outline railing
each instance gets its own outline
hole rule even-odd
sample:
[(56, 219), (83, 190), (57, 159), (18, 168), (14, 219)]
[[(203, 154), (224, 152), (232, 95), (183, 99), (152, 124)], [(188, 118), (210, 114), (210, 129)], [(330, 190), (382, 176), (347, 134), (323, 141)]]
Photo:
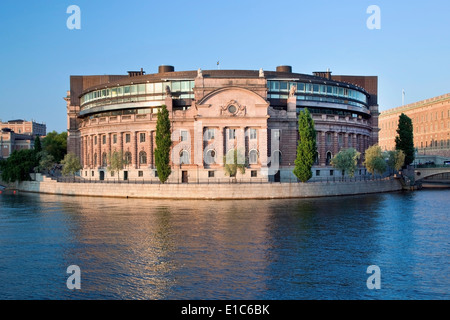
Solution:
[[(188, 181), (174, 180), (167, 181), (163, 184), (268, 184), (275, 184), (286, 183), (297, 184), (302, 183), (294, 178), (288, 181), (270, 181), (266, 178), (258, 178), (216, 179), (212, 178), (204, 179), (200, 179), (190, 178)], [(60, 177), (56, 178), (56, 182), (67, 183), (79, 183), (84, 184), (88, 183), (101, 184), (162, 184), (159, 179), (141, 179), (137, 178), (124, 180), (122, 179), (113, 179), (103, 180), (83, 178), (77, 176), (73, 177)], [(349, 177), (327, 177), (310, 179), (307, 183), (316, 183), (320, 184), (327, 183), (358, 182), (367, 181), (365, 182), (391, 180), (395, 178), (391, 176), (384, 177), (382, 176), (365, 176)]]

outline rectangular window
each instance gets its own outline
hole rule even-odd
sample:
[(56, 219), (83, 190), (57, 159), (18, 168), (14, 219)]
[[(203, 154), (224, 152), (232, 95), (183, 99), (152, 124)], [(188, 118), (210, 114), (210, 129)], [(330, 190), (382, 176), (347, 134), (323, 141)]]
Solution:
[(139, 84), (138, 87), (138, 94), (145, 94), (145, 84)]
[(143, 177), (143, 171), (138, 171), (138, 177)]
[(252, 170), (251, 173), (251, 177), (257, 177), (257, 170)]
[(250, 139), (255, 140), (253, 139), (257, 139), (257, 130), (252, 128), (250, 130)]
[(180, 141), (187, 141), (188, 139), (188, 132), (184, 130), (181, 130), (180, 133)]
[(130, 134), (126, 134), (125, 137), (125, 141), (126, 143), (130, 143), (131, 139), (131, 135)]
[(208, 178), (214, 178), (215, 174), (215, 172), (213, 171), (208, 171)]
[(146, 134), (144, 133), (140, 133), (140, 141), (141, 143), (145, 142), (146, 138)]
[(111, 171), (111, 177), (114, 177), (114, 171)]
[(316, 170), (316, 176), (320, 176), (320, 170)]
[(97, 136), (94, 136), (94, 144), (97, 145)]
[(103, 135), (102, 138), (102, 144), (106, 144), (106, 135)]
[(330, 176), (333, 176), (334, 174), (334, 170), (330, 170)]
[(115, 133), (113, 136), (113, 144), (116, 144), (117, 142), (117, 136)]
[(180, 81), (172, 81), (172, 86), (171, 91), (174, 92), (180, 92), (181, 90), (181, 85)]
[(229, 136), (228, 134), (229, 140), (234, 140), (236, 135), (236, 130), (234, 129), (228, 129)]

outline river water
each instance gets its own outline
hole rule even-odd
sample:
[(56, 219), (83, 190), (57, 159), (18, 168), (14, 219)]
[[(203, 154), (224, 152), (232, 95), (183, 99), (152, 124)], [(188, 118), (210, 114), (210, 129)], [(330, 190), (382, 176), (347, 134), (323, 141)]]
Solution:
[[(449, 219), (450, 189), (342, 197), (292, 200), (186, 201), (72, 197), (23, 193), (12, 194), (3, 192), (0, 196), (0, 299), (142, 299), (163, 300), (204, 299), (211, 300), (248, 299), (252, 300), (357, 299), (448, 299), (450, 290), (449, 263), (450, 242)], [(66, 269), (72, 265), (78, 266), (81, 289), (69, 289), (66, 282), (71, 275)], [(373, 275), (366, 270), (371, 265), (378, 265), (380, 289), (368, 289), (367, 279)]]

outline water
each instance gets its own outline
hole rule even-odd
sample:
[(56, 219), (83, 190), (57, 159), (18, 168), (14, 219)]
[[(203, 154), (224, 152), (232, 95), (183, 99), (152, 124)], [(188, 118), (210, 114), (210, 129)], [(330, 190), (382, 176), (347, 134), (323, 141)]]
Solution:
[[(450, 189), (426, 191), (315, 199), (251, 201), (169, 201), (55, 196), (23, 193), (0, 195), (0, 299), (251, 299), (286, 300), (318, 299), (448, 299), (450, 286), (449, 271), (449, 244), (450, 236), (448, 220)], [(65, 284), (69, 276), (66, 272), (69, 265), (78, 265), (81, 271), (81, 290), (69, 290)], [(381, 271), (381, 289), (368, 290), (366, 283), (369, 276), (366, 272), (369, 265), (378, 265)]]

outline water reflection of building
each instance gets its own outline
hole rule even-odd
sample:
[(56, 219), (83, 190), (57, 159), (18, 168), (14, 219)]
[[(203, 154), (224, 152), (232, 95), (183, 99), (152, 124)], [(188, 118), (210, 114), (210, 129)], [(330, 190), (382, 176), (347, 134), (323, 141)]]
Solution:
[[(200, 293), (207, 296), (233, 286), (242, 292), (232, 292), (238, 295), (251, 297), (254, 292), (264, 292), (266, 283), (259, 281), (257, 276), (265, 270), (270, 263), (266, 256), (270, 241), (268, 232), (272, 209), (258, 201), (247, 201), (238, 204), (233, 201), (192, 201), (108, 199), (102, 198), (77, 197), (63, 200), (67, 222), (73, 234), (66, 251), (66, 256), (69, 264), (76, 264), (82, 269), (82, 294), (93, 292), (101, 296), (102, 292), (115, 292), (119, 286), (121, 292), (111, 298), (169, 299), (184, 296), (196, 297)], [(54, 196), (45, 194), (47, 202), (51, 203)], [(96, 279), (91, 278), (91, 274), (97, 275)], [(199, 292), (190, 292), (194, 288)]]
[(307, 107), (313, 115), (317, 132), (318, 158), (313, 171), (315, 175), (331, 175), (333, 171), (329, 164), (331, 158), (343, 148), (353, 147), (362, 153), (371, 145), (378, 142), (377, 77), (353, 76), (331, 76), (331, 72), (316, 72), (312, 75), (293, 73), (291, 66), (278, 66), (275, 71), (219, 70), (175, 71), (173, 66), (160, 66), (157, 74), (147, 74), (142, 70), (123, 75), (85, 76), (71, 76), (70, 92), (66, 96), (68, 117), (68, 150), (74, 152), (80, 157), (83, 166), (82, 177), (102, 179), (118, 178), (107, 172), (108, 155), (115, 151), (122, 151), (129, 164), (122, 177), (148, 179), (157, 176), (154, 157), (155, 143), (156, 117), (158, 109), (164, 104), (168, 107), (173, 130), (172, 166), (178, 173), (171, 176), (172, 180), (213, 180), (224, 179), (223, 157), (232, 154), (233, 149), (238, 149), (248, 166), (243, 178), (281, 181), (295, 180), (292, 171), (296, 154), (298, 132), (297, 117), (300, 110)]

